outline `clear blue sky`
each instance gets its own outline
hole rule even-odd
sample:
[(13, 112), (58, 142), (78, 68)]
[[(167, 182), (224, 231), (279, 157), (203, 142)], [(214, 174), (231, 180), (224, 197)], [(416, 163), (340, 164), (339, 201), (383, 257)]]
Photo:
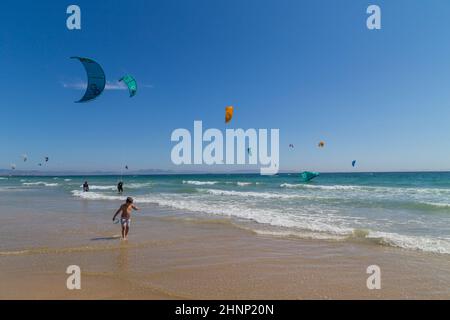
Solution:
[[(36, 165), (46, 154), (52, 158), (48, 170), (103, 170), (120, 169), (125, 162), (133, 169), (170, 168), (171, 132), (177, 128), (192, 128), (194, 120), (203, 120), (204, 126), (224, 129), (224, 106), (235, 105), (235, 115), (230, 128), (280, 128), (280, 169), (292, 170), (351, 171), (351, 160), (357, 159), (360, 171), (419, 170), (450, 170), (450, 1), (386, 1), (248, 0), (74, 1), (3, 1), (0, 13), (1, 110), (0, 143), (0, 169), (16, 163), (19, 169), (39, 169)], [(84, 69), (71, 56), (91, 57), (103, 66), (108, 80), (112, 83), (126, 73), (134, 75), (140, 86), (138, 94), (131, 100), (123, 90), (107, 90), (95, 101), (85, 104), (75, 104), (84, 92), (72, 86), (85, 80)], [(66, 27), (66, 7), (71, 4), (80, 5), (82, 12), (82, 31), (69, 31)], [(382, 30), (370, 32), (366, 27), (366, 7), (377, 3), (382, 9)], [(26, 152), (31, 160), (23, 164), (19, 156)], [(319, 140), (327, 142), (324, 149), (316, 148)], [(295, 145), (294, 151), (287, 148), (291, 142)]]

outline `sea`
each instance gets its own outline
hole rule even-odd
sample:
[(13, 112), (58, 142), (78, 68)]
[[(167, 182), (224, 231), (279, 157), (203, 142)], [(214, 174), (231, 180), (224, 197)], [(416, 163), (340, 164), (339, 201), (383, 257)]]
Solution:
[[(28, 198), (50, 200), (56, 205), (60, 203), (62, 209), (66, 201), (101, 202), (114, 202), (118, 205), (128, 196), (134, 197), (136, 205), (144, 207), (143, 214), (152, 214), (152, 208), (166, 208), (184, 215), (203, 218), (213, 217), (230, 219), (234, 225), (268, 236), (304, 239), (321, 239), (333, 241), (360, 241), (375, 245), (389, 246), (438, 254), (450, 254), (450, 172), (416, 172), (412, 173), (324, 173), (305, 184), (297, 173), (284, 173), (273, 176), (263, 176), (256, 174), (212, 174), (97, 176), (0, 176), (0, 204), (13, 201), (19, 205), (26, 202)], [(122, 179), (125, 193), (117, 194), (117, 184)], [(82, 186), (86, 180), (91, 190), (83, 193)]]

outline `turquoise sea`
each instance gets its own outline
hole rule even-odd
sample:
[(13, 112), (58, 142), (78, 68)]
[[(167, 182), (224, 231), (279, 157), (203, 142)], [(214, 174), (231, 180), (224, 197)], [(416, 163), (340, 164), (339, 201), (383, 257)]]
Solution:
[[(119, 203), (127, 196), (134, 197), (137, 205), (144, 207), (144, 214), (150, 214), (155, 206), (175, 210), (181, 215), (230, 218), (238, 226), (250, 229), (257, 233), (285, 237), (328, 239), (339, 241), (367, 241), (376, 245), (385, 245), (440, 254), (450, 254), (450, 172), (427, 173), (325, 173), (307, 183), (301, 183), (298, 174), (280, 174), (276, 176), (262, 176), (254, 174), (226, 174), (127, 176), (34, 176), (0, 177), (0, 201), (25, 201), (31, 195), (63, 204), (68, 198), (78, 201), (113, 201)], [(124, 184), (125, 194), (119, 195), (116, 190), (116, 184), (122, 177)], [(81, 185), (86, 180), (90, 184), (90, 192), (83, 192)]]

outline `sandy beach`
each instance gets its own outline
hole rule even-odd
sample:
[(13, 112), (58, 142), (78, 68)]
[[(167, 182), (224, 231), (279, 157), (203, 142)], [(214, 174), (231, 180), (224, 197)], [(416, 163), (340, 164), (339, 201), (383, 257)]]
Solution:
[[(0, 53), (2, 64), (2, 121), (0, 136), (0, 300), (122, 300), (129, 299), (172, 300), (200, 300), (405, 299), (450, 300), (450, 44), (448, 40), (450, 1), (345, 1), (225, 1), (79, 1), (75, 2), (39, 1), (7, 1), (0, 16)], [(170, 309), (172, 316), (207, 315)], [(128, 226), (131, 211), (131, 230), (127, 240), (123, 227)]]
[[(127, 242), (119, 240), (119, 227), (110, 221), (116, 204), (112, 202), (67, 201), (65, 209), (57, 206), (50, 200), (30, 197), (27, 203), (11, 203), (2, 205), (0, 264), (0, 299), (380, 299), (448, 299), (450, 295), (450, 266), (448, 256), (406, 250), (354, 241), (309, 240), (292, 237), (277, 237), (259, 234), (235, 224), (232, 219), (213, 217), (197, 217), (185, 215), (157, 206), (145, 206), (146, 215), (137, 214), (133, 217), (131, 233)], [(65, 269), (70, 265), (78, 265), (82, 271), (81, 290), (67, 290)], [(366, 268), (370, 265), (378, 265), (381, 269), (381, 290), (368, 290)]]

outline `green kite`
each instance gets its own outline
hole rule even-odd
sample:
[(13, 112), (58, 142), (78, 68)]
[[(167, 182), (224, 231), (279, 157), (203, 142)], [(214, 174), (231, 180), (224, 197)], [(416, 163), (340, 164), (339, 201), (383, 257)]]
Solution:
[(122, 81), (126, 84), (129, 90), (130, 97), (133, 97), (137, 92), (137, 83), (135, 79), (131, 76), (130, 75), (126, 75), (119, 79), (119, 82)]

